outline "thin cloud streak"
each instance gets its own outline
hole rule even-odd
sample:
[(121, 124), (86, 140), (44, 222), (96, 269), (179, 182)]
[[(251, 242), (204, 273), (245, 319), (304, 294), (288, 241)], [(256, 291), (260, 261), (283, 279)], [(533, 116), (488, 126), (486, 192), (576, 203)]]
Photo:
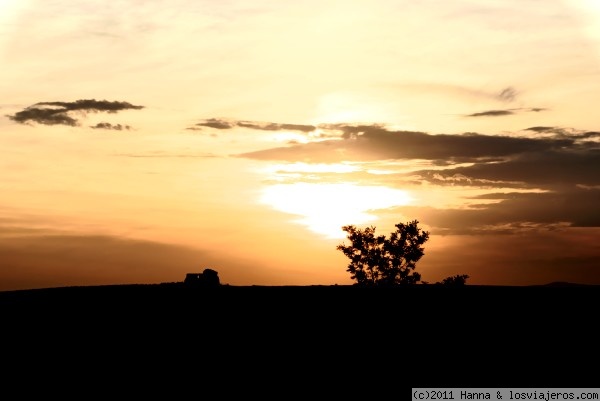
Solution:
[[(195, 124), (195, 126), (212, 128), (217, 129), (231, 129), (236, 127), (247, 128), (256, 130), (271, 131), (280, 131), (285, 130), (294, 131), (298, 131), (306, 133), (314, 131), (317, 127), (312, 125), (293, 124), (285, 123), (284, 124), (269, 122), (257, 122), (238, 120), (229, 120), (213, 118), (206, 119), (199, 123)], [(194, 127), (188, 127), (188, 129), (194, 129)]]
[(514, 115), (513, 111), (509, 110), (487, 110), (489, 111), (479, 112), (467, 115), (467, 117), (476, 117), (499, 116)]
[(471, 113), (473, 114), (467, 114), (466, 117), (496, 117), (514, 115), (516, 111), (537, 112), (545, 111), (545, 108), (512, 108), (514, 109), (493, 110), (489, 110), (481, 112)]

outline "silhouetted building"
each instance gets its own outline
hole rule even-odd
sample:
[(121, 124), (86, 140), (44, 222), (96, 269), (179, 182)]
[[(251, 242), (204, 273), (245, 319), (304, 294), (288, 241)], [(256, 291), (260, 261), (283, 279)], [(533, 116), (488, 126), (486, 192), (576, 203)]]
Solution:
[(201, 273), (187, 273), (184, 282), (185, 284), (190, 285), (202, 287), (217, 287), (221, 284), (218, 276), (218, 272), (212, 269), (207, 268)]

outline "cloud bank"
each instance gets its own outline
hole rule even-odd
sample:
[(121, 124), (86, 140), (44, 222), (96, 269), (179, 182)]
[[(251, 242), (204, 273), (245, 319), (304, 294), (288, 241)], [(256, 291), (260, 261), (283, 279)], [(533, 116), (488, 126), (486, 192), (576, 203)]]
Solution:
[[(437, 203), (427, 203), (423, 205), (409, 205), (379, 212), (419, 217), (438, 233), (459, 234), (503, 234), (525, 230), (600, 227), (600, 174), (600, 132), (579, 130), (550, 126), (538, 126), (525, 129), (525, 135), (487, 135), (476, 133), (448, 134), (431, 134), (415, 131), (391, 130), (382, 125), (322, 124), (319, 129), (337, 133), (337, 138), (243, 153), (235, 156), (260, 160), (294, 163), (350, 163), (358, 169), (341, 174), (301, 175), (296, 181), (321, 178), (326, 181), (337, 180), (356, 180), (423, 192), (449, 187), (464, 192), (465, 206), (436, 208)], [(382, 170), (391, 170), (382, 175), (367, 172), (375, 165)], [(468, 192), (475, 190), (486, 194), (468, 198)], [(411, 165), (406, 171), (394, 169), (399, 165)]]
[(446, 161), (450, 160), (473, 161), (483, 158), (512, 156), (524, 153), (551, 151), (573, 146), (576, 138), (534, 138), (488, 135), (473, 133), (434, 135), (416, 131), (391, 131), (379, 125), (349, 125), (339, 124), (327, 126), (331, 129), (341, 132), (339, 138), (304, 144), (296, 144), (292, 146), (272, 148), (237, 155), (242, 157), (265, 160), (327, 162), (384, 160), (389, 159), (422, 159)]

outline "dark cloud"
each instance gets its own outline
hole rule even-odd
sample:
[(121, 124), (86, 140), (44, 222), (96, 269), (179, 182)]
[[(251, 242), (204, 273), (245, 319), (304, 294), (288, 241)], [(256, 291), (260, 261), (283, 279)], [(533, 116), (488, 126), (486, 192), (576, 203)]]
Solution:
[(106, 122), (101, 122), (93, 126), (90, 127), (94, 129), (98, 129), (119, 130), (129, 130), (132, 128), (128, 125), (124, 125), (118, 124), (114, 125)]
[(305, 161), (319, 162), (360, 161), (396, 159), (415, 159), (444, 160), (455, 159), (463, 161), (476, 161), (481, 158), (494, 158), (511, 156), (523, 153), (544, 151), (571, 146), (575, 141), (571, 139), (539, 138), (523, 138), (504, 136), (492, 136), (470, 133), (455, 135), (444, 134), (436, 135), (413, 131), (390, 131), (381, 126), (340, 125), (334, 127), (341, 132), (341, 139), (333, 139), (310, 143), (274, 148), (241, 154), (240, 157), (268, 160)]
[(79, 125), (78, 121), (67, 113), (75, 111), (82, 113), (95, 112), (102, 112), (115, 113), (119, 111), (131, 109), (139, 110), (144, 107), (133, 105), (127, 102), (89, 99), (82, 99), (72, 102), (40, 102), (26, 108), (12, 115), (7, 115), (10, 119), (16, 122), (24, 124), (32, 122), (47, 125), (60, 125), (75, 126)]
[(584, 139), (591, 138), (600, 137), (600, 132), (596, 131), (589, 131), (587, 132), (586, 132), (576, 135), (577, 138)]
[(118, 111), (130, 109), (142, 109), (144, 106), (136, 106), (127, 102), (87, 99), (84, 99), (73, 102), (39, 102), (31, 107), (42, 106), (55, 106), (67, 111), (81, 110), (89, 112), (101, 112), (101, 111), (114, 113)]
[(65, 111), (61, 109), (54, 109), (38, 108), (32, 106), (16, 113), (15, 115), (8, 115), (9, 118), (14, 121), (20, 123), (36, 122), (40, 124), (49, 125), (58, 125), (77, 126), (78, 124), (77, 120), (67, 115)]
[[(556, 138), (568, 138), (580, 140), (584, 140), (586, 139), (600, 137), (600, 132), (596, 131), (586, 131), (578, 130), (570, 128), (565, 128), (550, 126), (534, 126), (526, 129), (526, 131), (531, 131), (536, 132), (542, 134), (551, 134)], [(593, 146), (593, 143), (588, 144)], [(583, 141), (579, 141), (580, 143)]]
[[(472, 179), (476, 185), (484, 180), (488, 182), (520, 182), (522, 187), (536, 187), (553, 188), (566, 186), (570, 187), (578, 184), (592, 186), (600, 184), (600, 149), (580, 147), (572, 149), (549, 149), (543, 152), (532, 152), (515, 156), (502, 162), (492, 163), (479, 163), (466, 167), (457, 167), (451, 170), (435, 171), (423, 171), (416, 173), (428, 181), (438, 181), (456, 176), (464, 177), (463, 184)], [(437, 176), (437, 180), (431, 178)]]
[(402, 213), (421, 217), (427, 224), (435, 227), (438, 233), (457, 234), (511, 233), (517, 230), (526, 230), (531, 228), (582, 227), (600, 227), (600, 210), (597, 206), (600, 202), (600, 189), (569, 188), (564, 190), (539, 193), (520, 193), (488, 194), (478, 198), (488, 200), (498, 199), (498, 203), (484, 203), (473, 205), (467, 209), (440, 209), (428, 207), (409, 206), (400, 208)]
[(562, 129), (558, 128), (559, 127), (541, 126), (533, 126), (535, 127), (530, 127), (525, 130), (541, 133), (554, 133), (558, 131), (562, 132)]
[(495, 116), (499, 116), (514, 115), (513, 111), (509, 110), (491, 110), (487, 111), (479, 112), (467, 115), (467, 117), (476, 117)]
[[(211, 119), (206, 119), (201, 122), (196, 124), (196, 126), (213, 128), (218, 129), (230, 129), (236, 127), (248, 128), (257, 130), (274, 131), (288, 130), (304, 132), (313, 132), (317, 127), (312, 125), (292, 124), (283, 124), (268, 122), (267, 123), (237, 120), (230, 121), (222, 119), (210, 118)], [(194, 129), (193, 126), (187, 129)]]

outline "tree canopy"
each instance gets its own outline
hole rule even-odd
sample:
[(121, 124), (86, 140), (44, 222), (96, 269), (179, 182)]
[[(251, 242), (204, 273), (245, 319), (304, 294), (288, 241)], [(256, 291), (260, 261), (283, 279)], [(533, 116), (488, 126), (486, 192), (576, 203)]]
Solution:
[(387, 237), (383, 235), (375, 236), (375, 226), (360, 229), (352, 225), (342, 227), (351, 243), (350, 245), (340, 244), (336, 249), (342, 251), (350, 260), (347, 271), (351, 273), (351, 277), (358, 285), (367, 286), (392, 286), (419, 283), (421, 275), (414, 271), (417, 262), (424, 254), (423, 244), (429, 239), (429, 233), (419, 228), (417, 219), (405, 224), (401, 223), (395, 225), (396, 230)]

